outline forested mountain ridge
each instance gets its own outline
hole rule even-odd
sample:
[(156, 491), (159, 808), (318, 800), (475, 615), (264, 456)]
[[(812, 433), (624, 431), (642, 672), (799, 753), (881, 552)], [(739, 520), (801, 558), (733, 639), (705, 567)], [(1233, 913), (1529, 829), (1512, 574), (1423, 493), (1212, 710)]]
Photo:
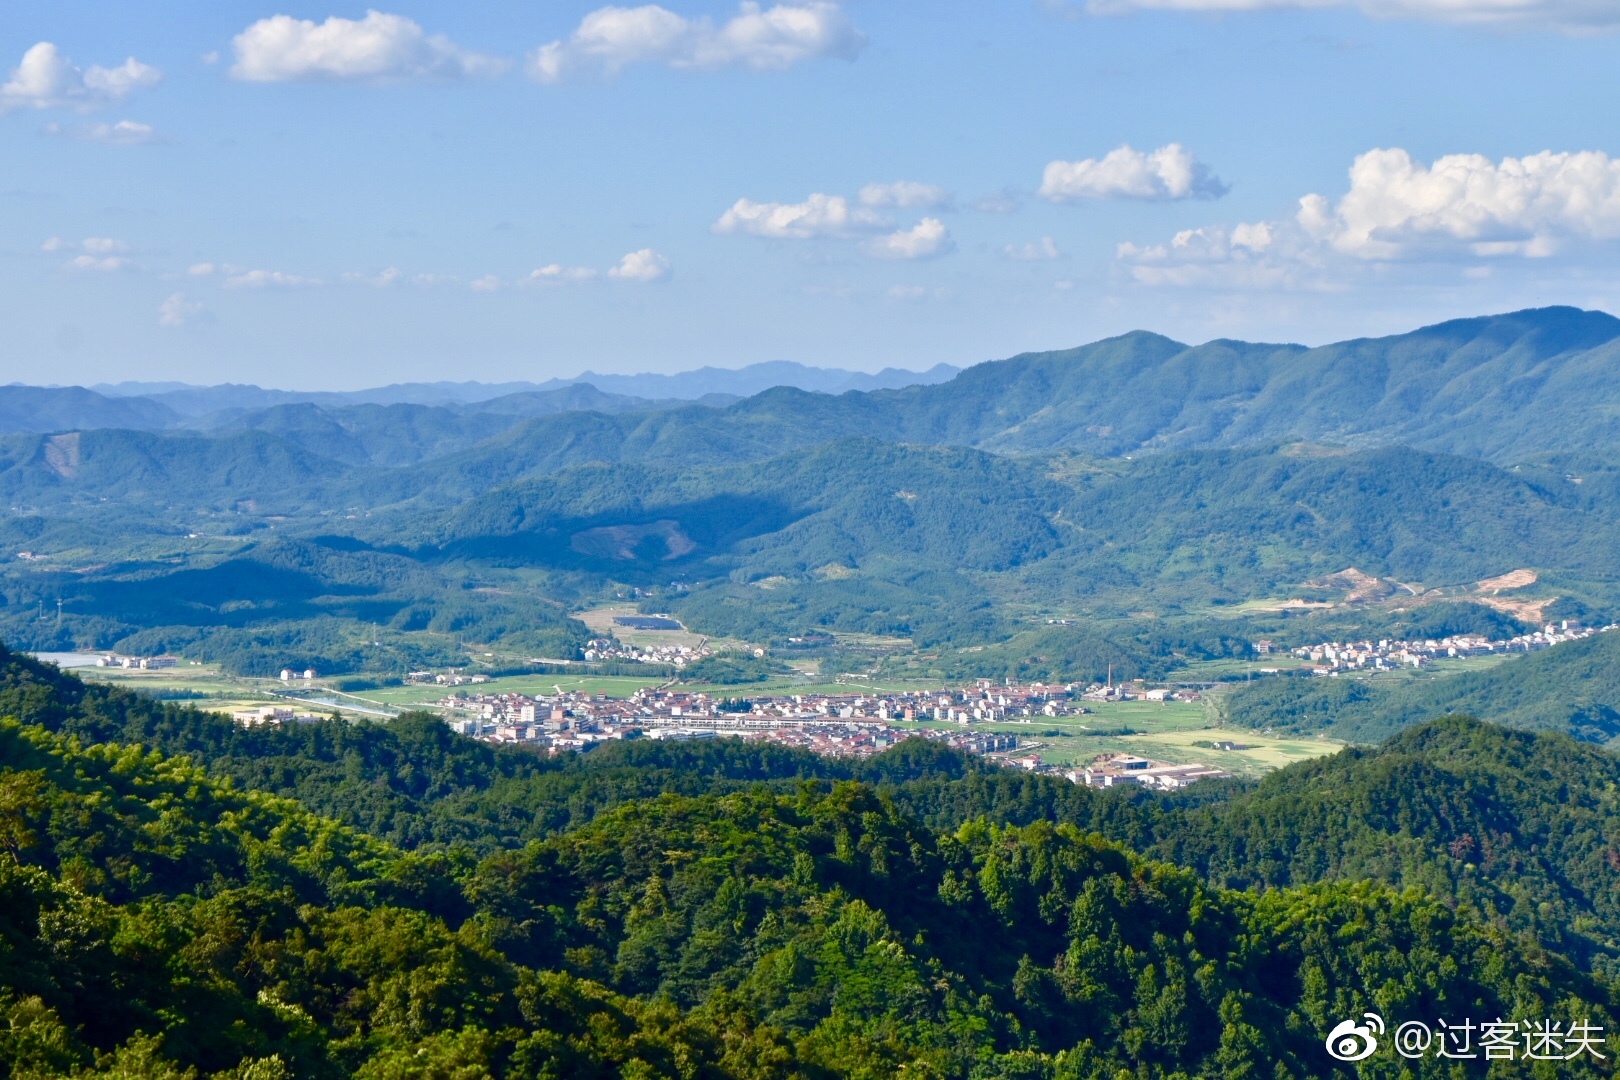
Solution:
[(1446, 323), (1390, 338), (1354, 341), (1312, 348), (1219, 341), (1192, 347), (1143, 331), (1060, 352), (1031, 354), (974, 365), (947, 382), (831, 396), (779, 386), (713, 411), (684, 409), (593, 420), (571, 414), (537, 419), (403, 483), (419, 490), (457, 478), (496, 481), (597, 460), (674, 465), (760, 460), (839, 436), (864, 436), (930, 445), (971, 446), (1003, 454), (1069, 449), (1106, 457), (1148, 451), (1311, 442), (1354, 447), (1401, 445), (1504, 462), (1613, 444), (1613, 406), (1620, 403), (1616, 356), (1620, 356), (1620, 321), (1602, 313), (1552, 308)]
[(1458, 716), (1406, 729), (1375, 749), (1354, 749), (1275, 772), (1249, 792), (1158, 824), (1151, 854), (1190, 868), (1226, 887), (1278, 887), (1305, 882), (1379, 880), (1397, 887), (1417, 886), (1467, 904), (1517, 929), (1532, 930), (1553, 948), (1620, 973), (1620, 893), (1613, 865), (1620, 860), (1620, 763), (1613, 754), (1556, 734), (1511, 731)]
[[(746, 430), (781, 417), (818, 427), (821, 437), (860, 432), (901, 441), (976, 446), (1005, 453), (1069, 448), (1103, 456), (1150, 450), (1311, 442), (1356, 446), (1400, 444), (1503, 461), (1600, 445), (1614, 435), (1609, 416), (1620, 392), (1613, 361), (1620, 346), (1620, 319), (1574, 308), (1546, 308), (1448, 322), (1389, 337), (1309, 347), (1216, 340), (1192, 347), (1143, 330), (1067, 350), (1029, 354), (973, 365), (949, 380), (831, 394), (784, 385), (764, 388), (711, 415), (688, 412), (682, 402), (601, 391), (584, 383), (525, 390), (474, 402), (441, 396), (431, 401), (274, 393), (252, 407), (224, 406), (209, 423), (264, 423), (254, 417), (314, 410), (350, 427), (408, 404), (440, 420), (483, 415), (494, 436), (516, 415), (641, 411), (673, 411), (675, 428), (707, 425), (713, 432), (679, 437), (676, 443), (729, 447), (728, 461), (770, 456), (803, 443), (790, 431), (753, 443)], [(15, 399), (14, 418), (0, 429), (57, 431), (98, 427), (165, 428), (181, 416), (155, 398), (107, 397), (77, 388), (4, 387), (0, 402)], [(610, 460), (670, 453), (670, 421), (659, 420), (662, 435)], [(396, 451), (371, 459), (389, 464), (406, 460)]]
[[(1612, 442), (1608, 418), (1620, 384), (1611, 386), (1620, 322), (1601, 313), (1555, 308), (1447, 323), (1391, 338), (1350, 342), (1310, 349), (1221, 341), (1190, 347), (1143, 332), (1063, 351), (977, 364), (948, 382), (830, 396), (779, 386), (720, 408), (629, 399), (575, 386), (468, 406), (362, 405), (334, 410), (296, 402), (233, 417), (215, 438), (82, 432), (82, 460), (94, 463), (96, 441), (109, 441), (106, 453), (156, 463), (181, 500), (220, 497), (202, 489), (226, 470), (262, 488), (273, 475), (286, 490), (360, 466), (363, 471), (326, 494), (371, 506), (436, 492), (446, 498), (469, 485), (484, 487), (580, 464), (629, 461), (676, 466), (758, 461), (845, 435), (1023, 453), (1067, 448), (1105, 456), (1144, 450), (1315, 442), (1355, 445), (1402, 444), (1502, 461), (1555, 452), (1578, 453)], [(129, 469), (63, 470), (61, 456), (29, 455), (25, 438), (12, 453), (4, 482), (20, 497), (55, 484), (98, 495), (128, 491)], [(283, 447), (243, 439), (247, 431), (282, 437)], [(271, 466), (265, 454), (287, 459), (286, 466)], [(141, 399), (108, 399), (124, 408)]]
[[(675, 444), (726, 448), (728, 461), (770, 456), (797, 445), (792, 431), (776, 431), (766, 445), (751, 444), (747, 430), (786, 415), (830, 435), (863, 432), (901, 441), (975, 446), (1004, 453), (1068, 448), (1106, 456), (1155, 450), (1313, 442), (1353, 446), (1404, 445), (1506, 461), (1612, 443), (1620, 385), (1614, 360), (1620, 353), (1620, 321), (1601, 312), (1555, 307), (1445, 322), (1403, 334), (1308, 347), (1218, 340), (1190, 346), (1143, 330), (1073, 348), (975, 364), (940, 382), (938, 371), (915, 375), (910, 386), (900, 372), (867, 378), (816, 379), (788, 364), (773, 390), (770, 364), (720, 378), (600, 381), (603, 389), (579, 383), (510, 387), (512, 394), (480, 396), (457, 387), (389, 388), (354, 394), (247, 393), (255, 388), (186, 389), (147, 397), (105, 397), (82, 389), (0, 388), (0, 402), (33, 394), (51, 408), (14, 409), (0, 430), (108, 426), (165, 427), (179, 421), (180, 411), (215, 412), (227, 423), (247, 410), (300, 404), (338, 417), (410, 403), (450, 416), (485, 416), (492, 436), (505, 425), (498, 417), (575, 411), (684, 410), (671, 398), (696, 398), (698, 388), (749, 395), (715, 416), (674, 417), (677, 429), (696, 421), (712, 430), (675, 439)], [(649, 441), (643, 440), (611, 461), (678, 452), (667, 436)], [(372, 457), (378, 463), (404, 463), (400, 453)]]
[(37, 432), (62, 431), (83, 428), (163, 428), (179, 422), (180, 414), (160, 403), (149, 399), (124, 399), (105, 396), (80, 387), (36, 387), (15, 385), (0, 386), (0, 432)]
[(1600, 312), (1547, 308), (1443, 323), (1401, 335), (1307, 348), (1218, 341), (1192, 347), (1141, 332), (1061, 352), (1031, 354), (969, 368), (948, 384), (875, 394), (892, 406), (904, 438), (968, 443), (1006, 452), (1068, 447), (1109, 455), (1145, 450), (1315, 441), (1354, 446), (1399, 444), (1506, 461), (1613, 441), (1609, 406), (1620, 394), (1620, 321)]

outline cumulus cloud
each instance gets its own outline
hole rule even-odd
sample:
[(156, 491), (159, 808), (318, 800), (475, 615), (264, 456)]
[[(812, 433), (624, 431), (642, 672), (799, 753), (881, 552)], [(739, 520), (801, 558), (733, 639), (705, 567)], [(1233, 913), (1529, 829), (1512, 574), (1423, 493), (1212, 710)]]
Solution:
[(1163, 286), (1216, 286), (1240, 288), (1273, 288), (1306, 284), (1311, 270), (1319, 268), (1320, 262), (1296, 229), (1279, 228), (1275, 223), (1243, 223), (1230, 228), (1218, 225), (1179, 231), (1168, 244), (1142, 246), (1126, 243), (1119, 246), (1116, 257), (1129, 268), (1132, 277), (1143, 284)]
[(1017, 261), (1038, 261), (1058, 259), (1061, 255), (1052, 237), (1044, 236), (1037, 240), (1020, 245), (1008, 244), (1004, 249), (1005, 257)]
[(618, 264), (608, 271), (609, 276), (619, 280), (644, 283), (656, 282), (666, 278), (673, 272), (670, 260), (649, 248), (625, 254)]
[(843, 196), (814, 193), (801, 203), (760, 203), (741, 198), (715, 222), (712, 231), (722, 234), (744, 234), (774, 239), (809, 239), (829, 237), (838, 238), (867, 233), (892, 226), (889, 219), (869, 209), (851, 206)]
[(937, 257), (954, 250), (955, 245), (947, 229), (938, 218), (923, 218), (916, 226), (908, 230), (900, 230), (881, 237), (874, 238), (863, 244), (863, 251), (876, 258), (913, 260)]
[(1229, 187), (1213, 175), (1208, 168), (1180, 145), (1172, 143), (1149, 152), (1138, 151), (1128, 145), (1120, 146), (1100, 159), (1090, 158), (1075, 162), (1053, 161), (1046, 166), (1038, 195), (1048, 200), (1061, 203), (1103, 199), (1128, 199), (1161, 201), (1220, 197)]
[(22, 108), (75, 108), (86, 110), (118, 102), (136, 90), (154, 85), (161, 79), (161, 71), (131, 57), (116, 68), (93, 66), (82, 70), (74, 65), (50, 42), (40, 42), (28, 49), (6, 83), (0, 86), (0, 111)]
[(1620, 162), (1599, 151), (1555, 153), (1548, 151), (1496, 163), (1480, 155), (1447, 155), (1424, 167), (1402, 149), (1378, 149), (1358, 156), (1350, 170), (1350, 190), (1335, 206), (1318, 194), (1302, 198), (1296, 220), (1305, 231), (1340, 252), (1366, 259), (1390, 259), (1431, 251), (1463, 251), (1476, 256), (1516, 255), (1545, 257), (1571, 241), (1620, 239)]
[(432, 78), (448, 79), (499, 75), (507, 66), (506, 61), (464, 50), (442, 35), (430, 35), (408, 17), (371, 10), (360, 20), (330, 17), (320, 24), (280, 14), (255, 22), (232, 40), (235, 60), (230, 72), (235, 79), (256, 82), (327, 81), (387, 81)]
[(497, 276), (490, 274), (476, 279), (471, 282), (469, 287), (474, 291), (485, 292), (492, 292), (498, 290), (502, 283)]
[(743, 234), (772, 239), (802, 240), (867, 238), (860, 249), (872, 258), (915, 259), (947, 254), (956, 247), (941, 220), (927, 216), (910, 229), (895, 230), (895, 222), (875, 207), (937, 205), (950, 198), (941, 188), (909, 182), (892, 184), (870, 184), (863, 188), (854, 205), (843, 196), (814, 193), (801, 203), (759, 203), (741, 198), (711, 226), (718, 234)]
[(1356, 272), (1357, 266), (1421, 260), (1481, 263), (1513, 258), (1546, 258), (1620, 240), (1620, 162), (1599, 151), (1553, 153), (1549, 151), (1495, 162), (1480, 155), (1448, 155), (1426, 166), (1401, 149), (1378, 149), (1357, 156), (1349, 171), (1349, 190), (1335, 202), (1317, 193), (1302, 197), (1293, 216), (1270, 221), (1183, 231), (1167, 245), (1121, 245), (1117, 255), (1137, 279), (1152, 284), (1230, 283), (1261, 286), (1325, 281)]
[(861, 188), (858, 194), (858, 201), (865, 206), (874, 207), (941, 209), (949, 208), (954, 202), (951, 194), (939, 186), (910, 181), (898, 181), (891, 183), (870, 183)]
[(171, 295), (160, 304), (158, 311), (158, 324), (165, 327), (181, 327), (203, 311), (203, 305), (187, 299), (183, 293), (177, 292)]
[(597, 270), (586, 267), (576, 267), (566, 268), (558, 264), (548, 264), (532, 271), (525, 280), (535, 284), (558, 284), (593, 280), (597, 275)]
[(1230, 12), (1329, 7), (1354, 7), (1370, 15), (1383, 18), (1415, 18), (1456, 23), (1491, 24), (1537, 24), (1573, 31), (1604, 29), (1620, 25), (1620, 8), (1608, 0), (1080, 0), (1042, 0), (1042, 8), (1063, 16), (1120, 14), (1142, 10), (1163, 10), (1197, 12)]
[(758, 3), (743, 3), (737, 15), (719, 27), (707, 18), (688, 19), (655, 4), (632, 8), (607, 6), (587, 14), (569, 38), (546, 44), (528, 55), (528, 72), (539, 81), (554, 84), (583, 69), (611, 74), (636, 63), (659, 63), (681, 70), (747, 69), (759, 71), (783, 70), (808, 60), (828, 57), (855, 58), (866, 42), (836, 3), (812, 0), (802, 3), (781, 3), (764, 11)]
[(272, 270), (255, 269), (231, 272), (226, 270), (225, 287), (236, 289), (292, 289), (319, 286), (325, 283), (319, 279)]

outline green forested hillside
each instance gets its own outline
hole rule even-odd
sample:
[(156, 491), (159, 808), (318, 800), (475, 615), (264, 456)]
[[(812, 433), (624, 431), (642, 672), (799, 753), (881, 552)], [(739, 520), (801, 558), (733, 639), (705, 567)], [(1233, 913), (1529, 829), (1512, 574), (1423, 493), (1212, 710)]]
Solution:
[(88, 743), (136, 744), (193, 759), (217, 779), (283, 797), (408, 850), (489, 852), (575, 830), (628, 803), (672, 792), (693, 798), (765, 789), (784, 795), (848, 780), (872, 784), (902, 812), (947, 833), (980, 819), (996, 825), (1062, 824), (1101, 834), (1139, 852), (1192, 869), (1227, 888), (1296, 886), (1328, 881), (1375, 880), (1397, 888), (1418, 886), (1476, 909), (1590, 966), (1620, 971), (1620, 892), (1613, 871), (1620, 845), (1620, 765), (1611, 754), (1558, 735), (1523, 733), (1458, 718), (1418, 726), (1376, 750), (1354, 750), (1280, 771), (1256, 786), (1211, 783), (1163, 800), (1140, 791), (1087, 789), (1064, 780), (999, 769), (930, 743), (910, 742), (866, 762), (838, 761), (803, 752), (726, 740), (695, 744), (623, 743), (553, 761), (455, 736), (436, 718), (418, 715), (382, 724), (319, 724), (287, 729), (242, 729), (220, 717), (79, 681), (15, 654), (1, 667), (0, 713)]
[(1071, 447), (1102, 454), (1187, 447), (1304, 441), (1354, 445), (1403, 444), (1509, 462), (1547, 451), (1576, 449), (1613, 441), (1609, 404), (1620, 390), (1613, 371), (1620, 321), (1600, 312), (1549, 308), (1445, 323), (1392, 337), (1341, 342), (1312, 349), (1220, 341), (1189, 347), (1152, 334), (1137, 333), (1062, 352), (1031, 354), (969, 368), (947, 385), (885, 392), (904, 419), (906, 437), (968, 443), (1002, 451)]
[(51, 508), (66, 516), (79, 501), (116, 500), (118, 507), (148, 504), (210, 510), (257, 509), (272, 513), (308, 508), (312, 485), (349, 475), (350, 467), (302, 448), (297, 442), (254, 430), (210, 436), (107, 429), (96, 429), (49, 436), (17, 434), (0, 438), (0, 492), (16, 508)]
[(238, 409), (199, 418), (191, 426), (214, 433), (244, 430), (264, 431), (294, 441), (308, 451), (346, 464), (403, 467), (463, 451), (499, 435), (525, 418), (589, 412), (609, 415), (684, 407), (685, 402), (655, 401), (602, 392), (590, 385), (578, 384), (549, 391), (513, 393), (469, 404), (365, 403), (325, 407), (312, 402), (292, 402), (244, 412)]
[(1620, 519), (1613, 504), (1546, 470), (1507, 471), (1476, 460), (1402, 450), (1333, 454), (1263, 451), (1202, 451), (1105, 462), (1068, 458), (1005, 458), (970, 450), (900, 446), (871, 439), (846, 439), (747, 466), (677, 470), (621, 465), (574, 469), (485, 492), (444, 518), (431, 537), (448, 555), (498, 554), (531, 564), (588, 562), (573, 537), (585, 529), (671, 520), (693, 542), (651, 551), (606, 554), (629, 574), (646, 563), (684, 568), (720, 555), (752, 577), (799, 576), (831, 563), (854, 569), (887, 558), (968, 570), (1005, 570), (1049, 560), (1052, 571), (1030, 570), (1041, 583), (1084, 595), (1122, 585), (1186, 597), (1242, 599), (1355, 565), (1366, 573), (1433, 585), (1471, 582), (1509, 568), (1532, 564), (1596, 578), (1620, 562)]
[[(1148, 636), (1220, 645), (1158, 648), (1131, 661), (1131, 671), (1161, 676), (1175, 658), (1234, 655), (1248, 639), (1283, 632), (1280, 625), (1210, 618), (1251, 599), (1325, 595), (1309, 583), (1350, 567), (1419, 592), (1456, 587), (1522, 567), (1534, 568), (1562, 598), (1560, 610), (1599, 620), (1618, 607), (1610, 569), (1620, 565), (1620, 532), (1607, 469), (1546, 466), (1506, 469), (1468, 459), (1398, 449), (1343, 453), (1207, 450), (1115, 461), (1059, 456), (1010, 458), (962, 448), (921, 447), (855, 437), (748, 464), (680, 469), (625, 463), (578, 466), (486, 490), (470, 483), (454, 508), (412, 504), (366, 516), (272, 520), (235, 537), (213, 530), (250, 519), (244, 512), (188, 519), (158, 507), (141, 525), (120, 506), (96, 504), (67, 516), (28, 513), (11, 519), (16, 542), (59, 559), (10, 570), (0, 625), (26, 645), (183, 651), (201, 660), (260, 654), (233, 670), (274, 670), (291, 662), (323, 671), (394, 671), (450, 662), (463, 642), (492, 643), (530, 655), (572, 657), (587, 635), (563, 610), (625, 584), (653, 593), (648, 605), (676, 612), (697, 631), (771, 644), (815, 628), (908, 638), (917, 646), (994, 647), (983, 655), (934, 664), (942, 674), (1088, 679), (1122, 656), (1105, 654), (1146, 631), (1102, 623), (1144, 608), (1170, 621)], [(167, 533), (100, 565), (67, 561), (96, 558), (118, 531)], [(1382, 609), (1335, 615), (1370, 625), (1389, 618)], [(63, 599), (64, 623), (36, 617)], [(1086, 616), (1054, 630), (1041, 615)], [(175, 538), (181, 519), (210, 532)]]
[(1338, 737), (1373, 743), (1410, 724), (1439, 714), (1462, 713), (1486, 716), (1496, 722), (1524, 728), (1568, 731), (1592, 742), (1606, 742), (1620, 736), (1620, 635), (1611, 632), (1503, 663), (1489, 670), (1389, 683), (1350, 678), (1262, 680), (1233, 692), (1225, 702), (1226, 714), (1234, 723), (1299, 732), (1333, 732)]
[(162, 403), (146, 398), (125, 398), (109, 397), (81, 387), (35, 387), (14, 384), (0, 387), (0, 432), (32, 432), (67, 431), (87, 427), (106, 428), (153, 429), (166, 427), (178, 421), (181, 415)]
[[(10, 1075), (170, 1076), (187, 1067), (215, 1076), (425, 1076), (858, 1077), (1337, 1075), (1321, 1039), (1336, 1020), (1374, 1007), (1392, 1016), (1557, 1017), (1611, 1027), (1608, 984), (1463, 908), (1370, 884), (1330, 884), (1256, 894), (1225, 891), (1065, 826), (996, 827), (981, 823), (935, 833), (861, 784), (629, 802), (588, 825), (481, 860), (409, 856), (272, 798), (236, 792), (155, 754), (79, 744), (9, 721), (0, 726), (0, 770), (6, 850), (0, 853), (0, 976), (7, 1027), (0, 1062)], [(1584, 1055), (1564, 1075), (1606, 1075), (1606, 1065)], [(1387, 1044), (1375, 1062), (1396, 1066)]]

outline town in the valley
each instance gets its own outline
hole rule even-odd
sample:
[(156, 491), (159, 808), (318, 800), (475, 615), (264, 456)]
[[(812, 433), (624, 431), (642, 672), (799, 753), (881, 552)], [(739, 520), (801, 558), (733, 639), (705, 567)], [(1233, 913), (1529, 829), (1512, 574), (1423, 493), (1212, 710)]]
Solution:
[[(1085, 766), (1043, 762), (1041, 721), (1087, 715), (1096, 703), (1198, 701), (1209, 684), (1150, 687), (1138, 681), (1053, 685), (999, 685), (986, 678), (956, 689), (820, 693), (702, 692), (675, 683), (639, 690), (624, 698), (557, 687), (551, 696), (481, 690), (485, 676), (418, 672), (414, 680), (445, 685), (449, 694), (433, 704), (455, 732), (484, 741), (522, 745), (540, 753), (586, 752), (615, 739), (696, 740), (725, 737), (769, 742), (835, 756), (864, 756), (878, 753), (909, 737), (924, 737), (1010, 768), (1060, 775), (1073, 782), (1101, 788), (1133, 783), (1167, 791), (1229, 774), (1211, 765), (1166, 762), (1119, 752), (1099, 754)], [(1328, 677), (1425, 666), (1440, 661), (1547, 648), (1617, 629), (1614, 624), (1594, 629), (1563, 621), (1507, 640), (1462, 635), (1437, 639), (1328, 642), (1282, 650), (1266, 639), (1253, 643), (1254, 654), (1260, 665), (1259, 674)], [(587, 661), (603, 659), (684, 665), (710, 654), (707, 645), (639, 649), (604, 640), (593, 641)], [(234, 716), (243, 725), (307, 722), (325, 718), (277, 705), (239, 711)], [(163, 667), (171, 659), (119, 660), (109, 657), (101, 663)], [(662, 628), (659, 616), (639, 628)], [(1239, 748), (1238, 744), (1216, 742), (1213, 749)]]
[[(1059, 774), (1074, 782), (1100, 787), (1132, 782), (1168, 789), (1227, 773), (1208, 766), (1163, 762), (1127, 754), (1103, 755), (1083, 768), (1049, 765), (1041, 761), (1039, 735), (1006, 730), (1008, 723), (1035, 728), (1043, 719), (1087, 715), (1086, 702), (1134, 700), (1198, 700), (1199, 690), (1144, 689), (1133, 684), (1092, 686), (1000, 685), (981, 679), (969, 688), (878, 693), (755, 695), (739, 698), (669, 687), (639, 691), (625, 699), (560, 690), (551, 697), (464, 692), (437, 702), (452, 728), (462, 734), (494, 742), (530, 744), (543, 753), (586, 752), (606, 741), (627, 739), (688, 740), (727, 737), (770, 742), (830, 755), (863, 756), (878, 753), (909, 737), (920, 736), (1013, 768)], [(906, 726), (923, 722), (945, 726)]]

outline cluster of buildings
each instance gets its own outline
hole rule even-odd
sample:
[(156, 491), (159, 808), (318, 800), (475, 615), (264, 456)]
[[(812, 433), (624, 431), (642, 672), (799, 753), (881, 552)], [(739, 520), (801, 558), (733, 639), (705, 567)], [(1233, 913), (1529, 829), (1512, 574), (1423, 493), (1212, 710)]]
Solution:
[[(1311, 662), (1313, 674), (1324, 676), (1352, 670), (1390, 670), (1403, 666), (1421, 667), (1435, 660), (1538, 650), (1566, 642), (1580, 640), (1616, 629), (1615, 623), (1593, 630), (1565, 620), (1557, 624), (1549, 623), (1535, 632), (1503, 640), (1491, 640), (1479, 635), (1457, 635), (1440, 639), (1363, 641), (1350, 643), (1327, 642), (1293, 649), (1291, 656)], [(1259, 641), (1253, 646), (1260, 655), (1270, 655), (1274, 651), (1269, 641)], [(1269, 674), (1273, 669), (1261, 668)]]
[(177, 667), (178, 659), (172, 656), (140, 657), (126, 656), (122, 657), (110, 654), (97, 657), (96, 668), (116, 668), (146, 670), (156, 670)]
[(275, 725), (316, 723), (331, 719), (331, 717), (315, 714), (297, 713), (292, 708), (279, 706), (265, 706), (234, 711), (231, 716), (237, 724), (244, 727), (255, 727), (263, 725)]
[(490, 677), (485, 674), (466, 674), (458, 672), (437, 673), (425, 670), (409, 672), (404, 679), (407, 685), (443, 685), (455, 687), (487, 683)]
[(612, 638), (588, 640), (583, 656), (586, 662), (618, 661), (644, 663), (667, 664), (680, 668), (708, 655), (712, 652), (705, 641), (694, 646), (671, 644), (660, 644), (641, 649)]
[[(457, 694), (436, 703), (466, 734), (526, 741), (557, 731), (576, 731), (589, 724), (650, 729), (669, 727), (724, 731), (762, 731), (825, 724), (885, 727), (890, 721), (942, 721), (965, 728), (978, 723), (1035, 722), (1038, 718), (1082, 714), (1087, 710), (1071, 702), (1077, 687), (1019, 686), (996, 687), (990, 680), (980, 680), (975, 687), (956, 690), (754, 696), (745, 701), (669, 688), (645, 688), (622, 700), (559, 689), (556, 695), (531, 698), (516, 694)], [(501, 730), (521, 727), (526, 729), (525, 736), (503, 735)]]
[[(1007, 753), (1018, 748), (1015, 734), (969, 729), (976, 708), (981, 720), (1009, 707), (992, 703), (970, 706), (974, 691), (920, 695), (795, 695), (740, 702), (700, 693), (647, 689), (622, 700), (576, 692), (536, 698), (515, 694), (492, 694), (448, 698), (438, 703), (454, 731), (491, 741), (538, 744), (553, 752), (588, 749), (600, 741), (629, 738), (676, 740), (711, 738), (723, 735), (763, 740), (835, 755), (875, 754), (914, 734), (940, 740), (962, 751), (978, 754)], [(890, 720), (932, 719), (935, 713), (958, 719), (958, 728), (909, 732), (890, 727)]]
[(1230, 777), (1225, 770), (1201, 764), (1179, 764), (1157, 761), (1125, 753), (1111, 753), (1097, 756), (1087, 767), (1063, 770), (1063, 775), (1074, 783), (1104, 788), (1133, 783), (1160, 790), (1175, 790), (1200, 780)]
[(1176, 701), (1199, 701), (1203, 695), (1196, 689), (1147, 688), (1138, 684), (1114, 684), (1110, 681), (1106, 684), (1093, 684), (1080, 694), (1082, 701), (1104, 702), (1134, 700), (1163, 702)]

